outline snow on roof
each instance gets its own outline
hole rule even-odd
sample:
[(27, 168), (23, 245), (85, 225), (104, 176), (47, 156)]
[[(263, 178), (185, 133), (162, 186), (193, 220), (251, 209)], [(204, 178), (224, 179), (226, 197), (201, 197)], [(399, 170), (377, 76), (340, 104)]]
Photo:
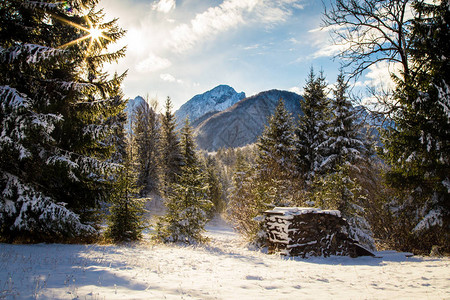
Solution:
[(277, 214), (287, 216), (299, 215), (303, 214), (312, 213), (323, 214), (327, 214), (334, 215), (341, 218), (341, 214), (339, 210), (323, 210), (319, 208), (305, 207), (275, 207), (274, 209), (265, 211), (264, 213), (267, 214)]

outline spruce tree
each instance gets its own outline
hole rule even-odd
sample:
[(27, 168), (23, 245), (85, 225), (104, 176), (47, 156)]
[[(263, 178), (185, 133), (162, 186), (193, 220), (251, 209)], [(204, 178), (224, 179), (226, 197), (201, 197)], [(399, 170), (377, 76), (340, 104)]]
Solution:
[(260, 137), (257, 142), (258, 154), (256, 162), (257, 182), (259, 186), (258, 190), (263, 202), (277, 206), (284, 206), (292, 204), (294, 192), (293, 178), (294, 180), (296, 173), (294, 161), (295, 153), (294, 147), (295, 143), (295, 137), (293, 121), (291, 116), (284, 106), (284, 101), (280, 98), (274, 113), (269, 119), (269, 123)]
[(450, 4), (446, 1), (435, 4), (416, 1), (413, 7), (418, 12), (413, 22), (412, 32), (409, 37), (411, 42), (412, 66), (408, 74), (404, 74), (403, 79), (397, 78), (397, 86), (395, 97), (399, 107), (392, 119), (396, 123), (384, 133), (386, 150), (383, 156), (391, 166), (391, 170), (387, 173), (387, 182), (410, 196), (398, 204), (400, 211), (411, 222), (410, 233), (410, 244), (416, 248), (429, 251), (433, 244), (444, 245), (449, 249), (450, 179), (450, 112), (450, 91), (449, 87), (450, 77), (450, 65), (448, 57), (450, 38), (449, 24), (450, 20)]
[(303, 96), (304, 100), (301, 104), (303, 115), (301, 115), (296, 131), (297, 138), (296, 148), (297, 166), (301, 176), (305, 182), (307, 189), (312, 183), (314, 177), (322, 172), (321, 166), (323, 161), (324, 149), (324, 143), (327, 139), (326, 130), (329, 110), (326, 92), (326, 82), (322, 71), (318, 77), (314, 72), (313, 68), (311, 68), (304, 90)]
[(126, 152), (122, 157), (122, 167), (117, 174), (111, 199), (110, 215), (108, 217), (108, 227), (105, 232), (106, 239), (116, 242), (125, 242), (139, 240), (142, 236), (142, 230), (145, 228), (143, 219), (145, 211), (144, 206), (144, 202), (138, 198), (139, 187), (138, 183), (137, 163), (135, 146), (132, 139), (129, 138), (126, 144)]
[(159, 190), (159, 174), (160, 150), (161, 129), (159, 116), (155, 110), (157, 103), (152, 107), (146, 102), (142, 102), (136, 109), (133, 126), (133, 133), (134, 143), (137, 149), (137, 168), (138, 176), (137, 183), (141, 188), (140, 195), (144, 196), (150, 193), (154, 193), (158, 194)]
[(2, 131), (0, 138), (0, 188), (2, 192), (0, 203), (0, 233), (3, 240), (58, 241), (95, 234), (96, 230), (92, 227), (93, 213), (102, 201), (108, 200), (111, 184), (110, 177), (119, 167), (110, 160), (115, 148), (114, 141), (114, 129), (121, 126), (120, 113), (125, 105), (120, 92), (120, 85), (125, 75), (111, 77), (102, 71), (102, 65), (106, 62), (113, 62), (124, 55), (124, 48), (111, 54), (104, 50), (125, 34), (117, 25), (117, 19), (103, 24), (103, 14), (95, 8), (96, 0), (56, 2), (2, 0), (0, 11), (0, 119)]
[(179, 242), (191, 244), (206, 241), (202, 234), (208, 218), (208, 214), (212, 207), (212, 202), (207, 197), (208, 186), (206, 183), (204, 174), (199, 165), (199, 161), (195, 152), (196, 145), (193, 138), (191, 129), (187, 118), (185, 125), (182, 129), (181, 134), (180, 146), (182, 161), (181, 173), (178, 177), (175, 183), (172, 183), (165, 204), (167, 211), (165, 215), (160, 219), (157, 225), (157, 238), (165, 242)]
[(172, 184), (176, 183), (181, 173), (182, 158), (178, 135), (176, 131), (176, 120), (174, 115), (172, 112), (172, 105), (170, 97), (167, 97), (165, 105), (165, 113), (162, 117), (161, 126), (161, 145), (160, 143), (161, 151), (161, 177), (164, 193), (168, 192)]
[(330, 102), (330, 106), (331, 112), (327, 130), (327, 138), (321, 146), (324, 150), (323, 160), (321, 164), (322, 171), (327, 173), (334, 172), (338, 166), (347, 165), (351, 166), (356, 164), (362, 158), (364, 150), (364, 143), (361, 138), (356, 121), (356, 111), (353, 107), (347, 96), (348, 84), (345, 80), (342, 70), (338, 76), (336, 84), (333, 90), (334, 97)]

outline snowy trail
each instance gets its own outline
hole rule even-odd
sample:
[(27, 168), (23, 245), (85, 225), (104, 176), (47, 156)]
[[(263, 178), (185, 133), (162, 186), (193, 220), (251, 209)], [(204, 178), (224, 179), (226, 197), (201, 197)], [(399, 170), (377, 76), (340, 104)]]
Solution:
[(346, 257), (303, 259), (289, 259), (275, 255), (269, 255), (246, 248), (238, 236), (221, 219), (215, 219), (207, 227), (210, 243), (204, 246), (152, 245), (145, 243), (129, 246), (95, 245), (14, 245), (0, 244), (0, 298), (13, 299), (260, 299), (393, 299), (450, 299), (450, 258), (406, 258), (403, 254), (390, 251), (378, 253), (384, 258), (361, 257), (354, 259)]

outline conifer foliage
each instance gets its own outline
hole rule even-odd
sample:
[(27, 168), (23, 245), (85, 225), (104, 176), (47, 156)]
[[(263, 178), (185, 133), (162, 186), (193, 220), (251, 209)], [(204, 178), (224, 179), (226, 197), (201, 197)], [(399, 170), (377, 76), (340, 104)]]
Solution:
[[(120, 84), (125, 75), (110, 77), (101, 70), (104, 62), (112, 62), (124, 55), (124, 49), (111, 53), (106, 53), (105, 48), (123, 36), (124, 32), (116, 25), (116, 20), (104, 24), (102, 12), (95, 9), (96, 1), (27, 1), (5, 0), (0, 7), (0, 164), (0, 234), (2, 240), (55, 241), (96, 234), (92, 222), (94, 209), (109, 197), (110, 175), (116, 171), (118, 166), (109, 160), (114, 150), (114, 129), (121, 126), (120, 113), (125, 105), (120, 92)], [(102, 32), (98, 37), (91, 34), (93, 27)]]
[(159, 146), (161, 137), (160, 126), (160, 118), (156, 111), (156, 102), (152, 105), (146, 102), (141, 102), (138, 106), (135, 113), (132, 134), (135, 146), (137, 149), (136, 154), (137, 158), (138, 186), (140, 186), (140, 195), (144, 196), (150, 193), (158, 193), (159, 189), (159, 169), (160, 151)]
[(178, 176), (177, 181), (170, 186), (165, 205), (167, 209), (166, 213), (160, 220), (157, 226), (157, 238), (165, 242), (178, 242), (191, 244), (204, 241), (206, 239), (201, 235), (208, 220), (208, 214), (212, 207), (212, 203), (207, 197), (208, 185), (206, 184), (204, 172), (199, 165), (199, 160), (195, 151), (196, 147), (188, 120), (186, 122), (181, 132), (180, 146), (182, 158), (181, 174)]
[(326, 92), (326, 85), (325, 78), (322, 72), (317, 76), (314, 72), (312, 67), (307, 79), (303, 94), (304, 100), (301, 104), (303, 114), (300, 118), (299, 124), (296, 131), (297, 139), (296, 147), (297, 155), (297, 161), (299, 172), (305, 181), (307, 186), (311, 185), (313, 180), (316, 175), (321, 173), (324, 153), (324, 143), (327, 139), (326, 131), (329, 111), (328, 106), (328, 102)]
[(114, 242), (125, 242), (139, 240), (142, 235), (142, 230), (145, 228), (143, 218), (145, 212), (144, 207), (144, 202), (137, 197), (139, 192), (138, 177), (136, 158), (136, 151), (131, 138), (126, 145), (126, 151), (123, 156), (122, 167), (116, 175), (117, 177), (115, 181), (114, 188), (111, 199), (110, 215), (108, 217), (108, 227), (105, 232), (105, 238)]
[(295, 140), (294, 125), (292, 117), (285, 108), (283, 99), (280, 98), (274, 113), (270, 118), (267, 126), (257, 142), (258, 154), (256, 162), (258, 189), (262, 202), (278, 206), (284, 206), (292, 204), (292, 199), (295, 192), (293, 183), (296, 173), (294, 160), (295, 154)]
[(266, 208), (262, 202), (255, 196), (255, 171), (249, 163), (242, 153), (238, 152), (235, 164), (229, 196), (229, 200), (226, 212), (227, 219), (233, 224), (236, 230), (250, 239), (255, 239), (260, 229), (259, 225), (255, 218)]
[(161, 164), (162, 188), (164, 193), (168, 192), (172, 184), (175, 184), (181, 172), (182, 159), (178, 135), (176, 131), (176, 120), (173, 112), (172, 111), (172, 103), (170, 97), (167, 97), (165, 104), (165, 112), (162, 117), (161, 126), (161, 142), (160, 146), (161, 152)]
[(347, 165), (353, 165), (363, 158), (364, 147), (364, 143), (361, 138), (361, 133), (356, 122), (356, 111), (349, 100), (347, 95), (348, 85), (342, 72), (338, 76), (333, 92), (334, 96), (330, 103), (331, 112), (327, 130), (327, 138), (321, 146), (324, 150), (323, 160), (321, 164), (321, 169), (325, 172), (334, 172), (338, 166)]
[(416, 247), (430, 250), (433, 244), (444, 245), (449, 249), (450, 181), (450, 138), (450, 65), (447, 51), (450, 47), (450, 2), (431, 3), (418, 1), (413, 4), (417, 14), (414, 20), (410, 36), (412, 63), (409, 73), (405, 74), (403, 79), (397, 79), (397, 89), (395, 95), (399, 107), (393, 118), (395, 125), (385, 132), (386, 151), (384, 157), (392, 167), (387, 176), (388, 183), (406, 192), (411, 196), (403, 198), (403, 203), (399, 203), (400, 211), (412, 224), (411, 232), (418, 235), (411, 238), (411, 242)]
[(315, 190), (314, 198), (317, 206), (323, 209), (328, 209), (339, 210), (342, 216), (346, 219), (349, 224), (349, 236), (371, 250), (376, 250), (372, 231), (371, 227), (366, 218), (363, 206), (366, 199), (361, 187), (355, 179), (350, 176), (350, 169), (351, 165), (346, 164), (336, 166), (334, 171), (327, 174), (316, 179), (314, 184)]

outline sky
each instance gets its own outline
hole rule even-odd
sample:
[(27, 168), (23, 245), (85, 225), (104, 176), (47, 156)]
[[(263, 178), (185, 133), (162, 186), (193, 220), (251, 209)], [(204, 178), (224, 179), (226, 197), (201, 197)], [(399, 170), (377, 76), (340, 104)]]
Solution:
[[(119, 25), (128, 32), (114, 47), (118, 48), (127, 44), (126, 57), (120, 60), (118, 64), (107, 66), (107, 71), (120, 73), (128, 69), (128, 75), (123, 84), (123, 90), (127, 98), (133, 98), (139, 95), (144, 97), (157, 98), (160, 103), (164, 102), (167, 96), (171, 97), (175, 110), (195, 95), (203, 93), (221, 84), (229, 85), (239, 92), (244, 92), (249, 96), (271, 89), (289, 90), (301, 94), (308, 73), (312, 66), (317, 72), (322, 69), (330, 85), (336, 80), (340, 64), (339, 60), (333, 60), (336, 49), (332, 47), (330, 36), (326, 30), (321, 30), (323, 6), (322, 1), (291, 0), (101, 0), (98, 7), (105, 9), (105, 21), (119, 17)], [(363, 85), (380, 77), (380, 70), (370, 70), (357, 85)]]

